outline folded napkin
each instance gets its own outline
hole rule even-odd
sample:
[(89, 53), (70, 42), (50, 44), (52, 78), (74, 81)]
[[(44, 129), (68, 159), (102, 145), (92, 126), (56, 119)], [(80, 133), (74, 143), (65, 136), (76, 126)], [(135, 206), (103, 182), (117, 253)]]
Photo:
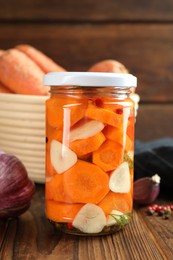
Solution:
[(143, 177), (150, 177), (154, 175), (154, 174), (158, 174), (161, 178), (161, 191), (166, 190), (172, 194), (173, 196), (173, 142), (173, 138), (161, 138), (163, 139), (159, 139), (147, 142), (142, 142), (138, 140), (135, 143), (135, 157), (134, 166), (135, 164), (134, 179), (136, 180)]

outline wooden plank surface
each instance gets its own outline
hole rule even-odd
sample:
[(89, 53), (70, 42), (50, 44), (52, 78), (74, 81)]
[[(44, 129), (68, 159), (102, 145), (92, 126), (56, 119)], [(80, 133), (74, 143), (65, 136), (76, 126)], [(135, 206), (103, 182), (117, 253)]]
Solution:
[(48, 1), (44, 0), (39, 0), (35, 1), (33, 0), (27, 1), (17, 0), (13, 1), (9, 0), (1, 0), (0, 18), (7, 21), (12, 20), (19, 20), (17, 21), (26, 20), (37, 21), (41, 20), (52, 21), (116, 21), (157, 21), (173, 21), (173, 2), (170, 0), (152, 0), (154, 1), (146, 0), (139, 0), (141, 1), (133, 0), (128, 0), (124, 1), (118, 0), (114, 1), (110, 0), (105, 1), (103, 0), (78, 0), (72, 1), (66, 0), (62, 1), (58, 0), (52, 0)]
[(130, 72), (138, 77), (138, 87), (137, 92), (139, 93), (142, 102), (173, 102), (173, 76), (172, 72), (173, 64), (173, 24), (122, 24), (114, 25), (116, 24), (92, 25), (88, 24), (80, 25), (74, 24), (70, 25), (62, 24), (15, 24), (13, 25), (0, 23), (0, 38), (1, 48), (5, 49), (13, 47), (17, 44), (26, 43), (31, 44), (45, 53), (52, 58), (58, 63), (70, 71), (85, 71), (94, 63), (104, 59), (115, 59), (121, 62), (128, 68)]
[[(25, 213), (17, 219), (10, 219), (6, 221), (0, 219), (0, 259), (5, 260), (14, 259), (12, 260), (35, 259), (79, 260), (93, 260), (97, 259), (101, 260), (110, 259), (132, 260), (137, 259), (172, 259), (173, 255), (173, 219), (165, 220), (156, 216), (148, 217), (145, 212), (145, 208), (138, 208), (134, 209), (133, 218), (131, 222), (124, 230), (112, 235), (97, 237), (79, 237), (63, 234), (53, 228), (53, 227), (46, 219), (44, 211), (44, 185), (37, 185), (37, 191), (33, 200), (31, 208)], [(161, 202), (164, 203), (170, 203), (169, 199)]]

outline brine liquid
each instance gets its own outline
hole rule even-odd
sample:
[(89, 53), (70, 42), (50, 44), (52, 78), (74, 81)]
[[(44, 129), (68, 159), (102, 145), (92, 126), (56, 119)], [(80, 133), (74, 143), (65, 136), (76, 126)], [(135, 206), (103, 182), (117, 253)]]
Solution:
[(101, 95), (95, 96), (82, 94), (80, 95), (68, 95), (62, 94), (51, 97), (46, 103), (46, 209), (47, 218), (61, 228), (63, 231), (74, 234), (107, 234), (117, 231), (129, 222), (132, 210), (133, 192), (133, 166), (134, 144), (134, 106), (133, 101), (129, 98), (106, 97)]

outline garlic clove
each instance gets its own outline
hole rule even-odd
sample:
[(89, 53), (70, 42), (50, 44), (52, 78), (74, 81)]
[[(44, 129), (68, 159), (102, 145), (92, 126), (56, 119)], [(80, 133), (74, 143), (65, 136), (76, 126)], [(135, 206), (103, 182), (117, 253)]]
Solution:
[(81, 208), (75, 217), (72, 224), (73, 224), (74, 227), (85, 233), (90, 233), (92, 234), (101, 232), (106, 224), (106, 217), (103, 211), (100, 207), (96, 205), (91, 203), (87, 203)]
[(130, 175), (129, 166), (127, 162), (123, 162), (122, 164), (111, 173), (109, 181), (109, 187), (111, 191), (115, 192), (124, 193), (128, 193), (130, 189)]
[(149, 204), (155, 201), (159, 194), (160, 190), (160, 178), (157, 174), (150, 177), (146, 177), (139, 179), (134, 182), (134, 190), (133, 199), (135, 203), (143, 205), (148, 204)]

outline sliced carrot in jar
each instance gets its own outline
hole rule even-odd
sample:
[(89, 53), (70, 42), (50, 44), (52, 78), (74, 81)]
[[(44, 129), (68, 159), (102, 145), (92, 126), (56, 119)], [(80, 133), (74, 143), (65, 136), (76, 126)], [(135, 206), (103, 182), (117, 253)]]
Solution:
[(120, 144), (124, 148), (125, 152), (127, 152), (132, 149), (132, 141), (126, 133), (124, 135), (123, 130), (122, 128), (118, 128), (111, 126), (108, 125), (104, 128), (103, 133), (107, 139), (114, 141)]
[(47, 218), (53, 221), (58, 222), (63, 222), (72, 223), (73, 221), (73, 220), (78, 212), (82, 207), (85, 204), (72, 204), (62, 203), (51, 200), (47, 200), (46, 203), (46, 212)]
[(127, 152), (131, 150), (132, 150), (133, 146), (132, 140), (130, 139), (128, 135), (126, 135), (125, 149), (125, 152)]
[(77, 122), (84, 116), (87, 103), (86, 100), (79, 98), (79, 99), (64, 97), (52, 97), (46, 101), (46, 110), (47, 120), (50, 125), (59, 129), (62, 129), (65, 123), (71, 126), (72, 126)]
[(113, 210), (117, 210), (123, 213), (127, 213), (132, 211), (132, 195), (131, 191), (128, 193), (117, 193), (110, 191), (105, 197), (98, 205), (99, 206), (102, 208), (105, 214), (106, 215), (107, 215)]
[(107, 139), (117, 142), (120, 144), (123, 144), (123, 131), (122, 127), (119, 128), (108, 125), (103, 129), (103, 133)]
[(74, 141), (70, 143), (70, 149), (76, 153), (78, 157), (81, 157), (90, 153), (98, 149), (101, 145), (106, 139), (104, 136), (102, 132), (101, 132), (97, 134), (88, 138)]
[(80, 160), (78, 160), (78, 162), (72, 167), (63, 174), (64, 176), (64, 182), (65, 194), (69, 196), (72, 199), (73, 203), (94, 203), (96, 204), (100, 202), (105, 196), (108, 193), (109, 189), (108, 183), (109, 179), (108, 175), (97, 166), (91, 163)]
[(98, 150), (93, 152), (93, 163), (95, 164), (105, 171), (110, 171), (116, 169), (123, 161), (123, 147), (119, 144), (116, 142), (109, 140), (108, 140), (102, 144)]
[(52, 127), (47, 124), (46, 129), (46, 176), (52, 176), (56, 174), (56, 172), (54, 168), (51, 163), (50, 156), (50, 146), (51, 142), (53, 139), (58, 141), (62, 142), (63, 133), (62, 130), (57, 130), (57, 129)]
[(123, 122), (123, 118), (122, 115), (116, 113), (110, 110), (102, 108), (99, 108), (91, 104), (89, 104), (85, 115), (89, 118), (94, 119), (101, 122), (105, 124), (111, 125), (116, 127), (120, 127), (121, 126)]
[(64, 188), (64, 178), (63, 174), (55, 174), (50, 180), (46, 182), (45, 189), (46, 199), (53, 200), (60, 202), (63, 202), (68, 203), (72, 202), (71, 198), (65, 193)]
[(128, 120), (127, 133), (127, 134), (133, 142), (134, 138), (134, 116), (130, 116)]

